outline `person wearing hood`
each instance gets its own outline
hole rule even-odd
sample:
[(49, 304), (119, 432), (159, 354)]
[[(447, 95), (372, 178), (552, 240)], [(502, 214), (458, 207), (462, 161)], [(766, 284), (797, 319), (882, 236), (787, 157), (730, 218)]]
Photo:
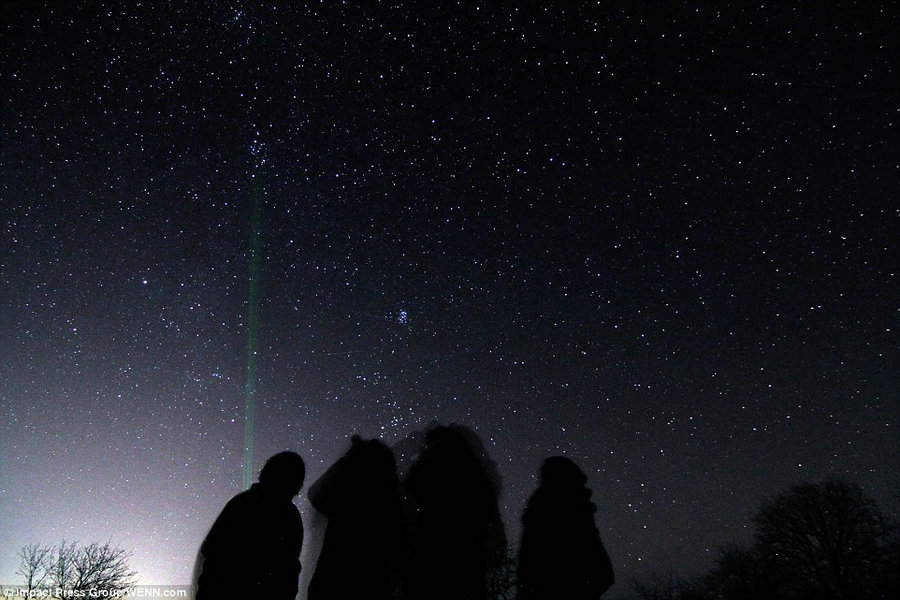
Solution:
[(595, 523), (596, 505), (590, 500), (591, 490), (586, 487), (587, 477), (573, 461), (564, 457), (556, 456), (546, 459), (542, 467), (540, 486), (528, 502), (523, 517), (523, 531), (520, 546), (518, 570), (518, 600), (555, 600), (559, 598), (570, 600), (598, 600), (614, 582), (613, 568)]

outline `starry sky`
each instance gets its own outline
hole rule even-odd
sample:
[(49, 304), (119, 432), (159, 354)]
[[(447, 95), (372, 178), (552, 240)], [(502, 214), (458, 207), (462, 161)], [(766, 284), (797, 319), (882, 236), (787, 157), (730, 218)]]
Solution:
[[(0, 582), (16, 582), (17, 549), (31, 542), (107, 541), (129, 550), (143, 584), (188, 584), (196, 548), (223, 504), (241, 489), (248, 328), (256, 323), (254, 469), (277, 450), (295, 449), (307, 460), (310, 483), (345, 450), (353, 433), (395, 443), (435, 421), (466, 424), (478, 433), (504, 478), (501, 506), (512, 542), (543, 457), (566, 454), (586, 470), (598, 509), (597, 522), (621, 582), (655, 571), (692, 574), (708, 569), (722, 543), (749, 537), (751, 515), (762, 500), (796, 483), (839, 477), (855, 481), (895, 515), (900, 461), (898, 178), (897, 8), (888, 2), (773, 3), (725, 2), (476, 3), (230, 2), (47, 2), (18, 0), (0, 7), (0, 536)], [(254, 211), (258, 219), (258, 302), (249, 301)], [(303, 496), (298, 501), (309, 525), (316, 519)]]

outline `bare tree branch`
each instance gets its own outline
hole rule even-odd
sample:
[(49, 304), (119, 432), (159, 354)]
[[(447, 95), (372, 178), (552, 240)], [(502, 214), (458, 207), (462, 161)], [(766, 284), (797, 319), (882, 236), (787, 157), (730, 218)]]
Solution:
[(16, 574), (23, 576), (25, 580), (25, 587), (29, 591), (42, 587), (49, 577), (52, 567), (52, 556), (53, 548), (49, 546), (40, 546), (37, 544), (30, 544), (23, 547), (19, 552), (20, 564)]
[(133, 586), (136, 574), (128, 564), (131, 554), (122, 549), (113, 547), (109, 543), (101, 544), (94, 542), (85, 546), (72, 542), (63, 541), (57, 546), (41, 546), (34, 544), (24, 546), (19, 553), (20, 566), (16, 573), (25, 578), (25, 585), (29, 591), (44, 587), (65, 590), (69, 593), (125, 590)]

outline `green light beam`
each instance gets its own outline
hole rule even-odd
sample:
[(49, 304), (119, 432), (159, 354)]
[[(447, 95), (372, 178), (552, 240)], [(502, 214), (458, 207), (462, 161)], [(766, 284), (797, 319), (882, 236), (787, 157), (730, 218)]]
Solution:
[(253, 194), (253, 204), (251, 216), (251, 226), (249, 256), (248, 324), (246, 373), (245, 378), (245, 408), (243, 458), (243, 486), (246, 490), (251, 486), (253, 479), (253, 459), (254, 417), (256, 385), (256, 347), (257, 343), (259, 300), (259, 261), (260, 209), (259, 192), (254, 187)]

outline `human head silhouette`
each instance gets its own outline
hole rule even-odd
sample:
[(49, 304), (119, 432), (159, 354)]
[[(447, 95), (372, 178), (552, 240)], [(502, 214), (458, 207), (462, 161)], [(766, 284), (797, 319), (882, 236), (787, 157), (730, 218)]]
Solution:
[(378, 439), (363, 440), (359, 435), (353, 435), (351, 439), (351, 447), (346, 456), (352, 459), (357, 466), (364, 470), (365, 475), (380, 476), (386, 473), (396, 473), (396, 461), (393, 451)]
[(565, 457), (559, 456), (553, 456), (546, 459), (543, 464), (541, 470), (541, 485), (544, 487), (556, 487), (575, 488), (584, 486), (587, 482), (587, 477), (573, 461)]
[(266, 488), (291, 497), (296, 496), (301, 489), (305, 478), (305, 464), (301, 457), (294, 452), (286, 451), (276, 454), (268, 459), (260, 472), (259, 479), (260, 484)]
[(436, 454), (457, 457), (468, 457), (472, 455), (472, 451), (461, 432), (454, 428), (447, 426), (437, 426), (426, 432), (425, 441), (425, 447), (428, 451)]

